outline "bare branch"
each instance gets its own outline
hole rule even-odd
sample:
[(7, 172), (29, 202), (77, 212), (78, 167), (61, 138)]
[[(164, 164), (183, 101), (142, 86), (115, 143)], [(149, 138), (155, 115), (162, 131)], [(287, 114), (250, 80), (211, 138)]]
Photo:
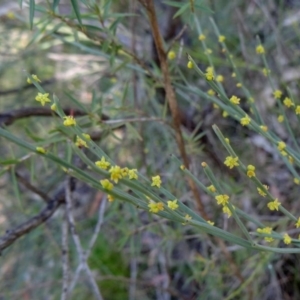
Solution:
[(68, 220), (72, 237), (75, 244), (79, 259), (79, 266), (78, 268), (84, 269), (90, 282), (93, 289), (95, 295), (98, 300), (102, 300), (103, 299), (98, 286), (88, 265), (86, 261), (86, 257), (83, 250), (79, 237), (76, 231), (74, 216), (73, 217), (72, 208), (71, 190), (70, 186), (69, 179), (68, 177), (65, 185), (66, 205), (66, 207)]
[(62, 289), (61, 300), (67, 300), (68, 293), (69, 279), (69, 264), (68, 260), (69, 258), (68, 239), (68, 223), (67, 214), (67, 210), (65, 207), (65, 211), (64, 218), (62, 224), (62, 260), (63, 280)]
[[(56, 114), (54, 111), (49, 108), (45, 107), (26, 107), (28, 108), (23, 108), (9, 111), (4, 113), (0, 113), (0, 126), (6, 125), (10, 125), (19, 119), (27, 118), (35, 116), (41, 116), (50, 117)], [(83, 111), (77, 109), (69, 108), (64, 108), (64, 113), (67, 115), (71, 114), (71, 111), (74, 116), (82, 116), (87, 115), (87, 113)], [(102, 114), (101, 119), (103, 120), (107, 120), (110, 118), (107, 116)]]
[[(5, 234), (0, 239), (0, 253), (9, 246), (15, 241), (22, 236), (31, 231), (40, 225), (48, 220), (62, 203), (64, 202), (65, 198), (65, 194), (63, 190), (62, 190), (57, 193), (55, 197), (48, 202), (47, 205), (40, 213), (21, 224), (10, 230), (7, 230)], [(75, 187), (75, 179), (71, 177), (71, 189), (73, 190)]]

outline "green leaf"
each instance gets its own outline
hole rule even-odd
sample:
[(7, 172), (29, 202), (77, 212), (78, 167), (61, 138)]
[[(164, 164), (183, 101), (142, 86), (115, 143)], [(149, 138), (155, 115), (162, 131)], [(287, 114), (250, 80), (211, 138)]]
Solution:
[(71, 3), (76, 16), (80, 24), (81, 26), (82, 24), (82, 22), (80, 13), (79, 6), (77, 0), (71, 0)]
[(55, 10), (58, 5), (60, 1), (61, 0), (53, 0), (53, 3), (52, 6), (54, 12)]
[(20, 162), (18, 159), (12, 158), (11, 159), (1, 160), (0, 161), (0, 165), (11, 165), (16, 164)]
[(18, 184), (15, 172), (15, 168), (13, 168), (15, 167), (11, 168), (12, 183), (12, 187), (14, 191), (15, 197), (16, 197), (18, 201), (19, 206), (23, 211), (21, 199), (20, 192), (18, 185)]
[(33, 27), (33, 23), (35, 8), (35, 0), (30, 0), (29, 4), (30, 6), (29, 10), (30, 10), (29, 12), (30, 26), (31, 31)]
[(174, 19), (179, 16), (183, 14), (189, 7), (190, 6), (189, 3), (187, 3), (181, 7), (175, 14), (173, 17), (173, 19)]

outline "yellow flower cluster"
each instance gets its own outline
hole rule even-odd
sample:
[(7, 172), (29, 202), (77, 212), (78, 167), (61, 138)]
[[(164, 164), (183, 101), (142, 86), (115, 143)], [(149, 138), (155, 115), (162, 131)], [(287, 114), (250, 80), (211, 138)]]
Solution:
[(210, 81), (214, 80), (214, 72), (212, 67), (208, 67), (206, 70), (205, 76), (208, 81)]
[(198, 38), (200, 41), (204, 41), (206, 38), (207, 37), (203, 34), (200, 34)]
[(219, 195), (215, 196), (216, 201), (217, 199), (217, 204), (219, 205), (223, 205), (223, 206), (227, 205), (229, 200), (229, 196), (225, 194), (221, 195)]
[(280, 99), (282, 95), (282, 92), (279, 90), (275, 90), (273, 93), (274, 98), (276, 99)]
[(176, 53), (173, 51), (169, 51), (168, 54), (168, 59), (171, 60), (172, 60), (176, 58)]
[(38, 93), (38, 94), (35, 98), (36, 101), (40, 102), (43, 107), (47, 102), (51, 102), (51, 100), (47, 97), (49, 97), (49, 93), (41, 94), (43, 93)]
[(271, 211), (276, 210), (278, 211), (279, 210), (279, 206), (282, 204), (278, 201), (277, 197), (275, 200), (268, 203), (267, 205), (268, 207)]
[(283, 237), (283, 239), (284, 243), (288, 245), (289, 244), (290, 244), (292, 240), (290, 236), (289, 236), (286, 232)]
[[(258, 228), (257, 231), (258, 233), (267, 234), (271, 234), (272, 232), (272, 228), (270, 227), (266, 227), (264, 228)], [(272, 237), (265, 237), (264, 239), (266, 240), (264, 241), (271, 242), (274, 240)]]
[(252, 165), (248, 165), (247, 168), (247, 175), (249, 178), (257, 176), (255, 174), (255, 167)]
[(256, 53), (259, 54), (264, 54), (265, 52), (265, 50), (263, 46), (262, 45), (258, 45), (256, 48)]
[(161, 179), (159, 175), (152, 177), (152, 182), (151, 186), (155, 186), (159, 188), (160, 188), (161, 184)]
[(76, 125), (76, 121), (73, 116), (65, 116), (64, 119), (63, 125), (66, 126), (72, 126)]
[(164, 204), (161, 202), (157, 202), (157, 203), (152, 201), (148, 204), (149, 210), (149, 212), (156, 213), (160, 212), (158, 211), (163, 211), (164, 209)]
[(226, 157), (226, 158), (224, 162), (224, 164), (230, 168), (231, 169), (236, 166), (239, 166), (238, 159), (238, 157), (235, 157), (230, 156)]
[(294, 106), (294, 104), (292, 100), (290, 98), (286, 97), (285, 98), (283, 101), (284, 105), (289, 108), (292, 106)]
[(240, 98), (239, 98), (234, 95), (230, 98), (230, 102), (236, 105), (239, 105), (240, 103)]
[[(34, 81), (35, 80), (37, 82), (41, 82), (41, 81), (38, 77), (37, 75), (33, 74), (31, 75)], [(27, 83), (30, 84), (32, 84), (32, 82), (30, 78), (28, 76), (27, 81)]]
[(218, 39), (219, 42), (221, 43), (225, 41), (226, 37), (224, 35), (220, 35)]
[(251, 120), (249, 116), (247, 114), (245, 117), (241, 118), (240, 122), (242, 126), (245, 126), (250, 124)]
[(259, 194), (263, 197), (265, 197), (267, 195), (265, 191), (266, 191), (270, 188), (266, 185), (263, 185), (263, 186), (265, 190), (260, 189), (262, 188), (257, 188)]

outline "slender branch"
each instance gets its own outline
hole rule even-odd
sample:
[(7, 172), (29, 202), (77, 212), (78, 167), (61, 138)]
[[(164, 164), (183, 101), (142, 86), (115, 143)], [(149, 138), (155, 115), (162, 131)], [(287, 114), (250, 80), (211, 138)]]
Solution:
[[(54, 111), (47, 107), (27, 107), (25, 108), (17, 109), (9, 111), (4, 113), (0, 113), (0, 126), (6, 125), (7, 126), (12, 124), (17, 120), (25, 118), (27, 118), (35, 116), (41, 116), (50, 117), (54, 115), (55, 113)], [(68, 115), (72, 112), (73, 116), (82, 116), (87, 115), (87, 113), (83, 111), (77, 109), (69, 108), (64, 108), (64, 112)], [(106, 120), (110, 119), (105, 115), (101, 115), (102, 120)]]
[[(10, 230), (7, 230), (5, 234), (0, 239), (0, 253), (18, 239), (27, 233), (31, 232), (32, 230), (36, 228), (43, 223), (47, 221), (64, 201), (65, 199), (65, 194), (63, 190), (60, 190), (53, 199), (48, 202), (47, 205), (40, 213), (21, 224)], [(75, 186), (75, 180), (73, 177), (71, 180), (71, 189), (74, 190)]]
[(65, 186), (66, 202), (67, 215), (71, 233), (78, 254), (79, 260), (79, 268), (81, 265), (83, 270), (84, 269), (91, 284), (93, 291), (95, 295), (98, 300), (102, 300), (103, 298), (101, 294), (98, 286), (88, 265), (86, 259), (79, 237), (76, 231), (75, 222), (74, 217), (72, 211), (72, 198), (70, 184), (69, 180), (71, 179), (67, 178)]
[(69, 277), (69, 259), (68, 238), (68, 224), (67, 213), (67, 209), (65, 206), (65, 211), (64, 218), (62, 222), (62, 269), (63, 273), (62, 280), (63, 278), (62, 289), (61, 300), (67, 300), (68, 295)]
[[(181, 129), (181, 116), (176, 97), (173, 87), (171, 83), (171, 79), (168, 66), (166, 50), (165, 52), (163, 42), (160, 32), (158, 24), (153, 0), (139, 0), (144, 6), (146, 8), (154, 40), (160, 63), (161, 70), (163, 76), (164, 88), (166, 92), (166, 97), (169, 105), (173, 120), (173, 124), (175, 132), (176, 140), (179, 150), (181, 156), (183, 161), (186, 168), (189, 168), (189, 162), (188, 157), (186, 153), (185, 145)], [(200, 213), (204, 218), (208, 219), (206, 214), (204, 208), (199, 192), (193, 180), (189, 178), (187, 178), (188, 183), (193, 193), (196, 203), (198, 209)]]

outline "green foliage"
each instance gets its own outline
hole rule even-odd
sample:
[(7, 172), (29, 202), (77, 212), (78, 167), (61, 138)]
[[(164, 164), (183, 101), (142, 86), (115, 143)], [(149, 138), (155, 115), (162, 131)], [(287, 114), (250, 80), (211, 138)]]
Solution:
[[(155, 1), (157, 21), (147, 5), (108, 1), (71, 1), (66, 5), (60, 1), (35, 2), (30, 0), (28, 9), (9, 14), (1, 28), (3, 34), (0, 38), (1, 52), (12, 49), (0, 68), (2, 101), (0, 119), (1, 156), (0, 167), (0, 183), (4, 188), (1, 212), (5, 216), (0, 225), (4, 232), (36, 214), (46, 205), (45, 194), (51, 198), (63, 191), (66, 179), (72, 177), (82, 185), (82, 190), (76, 187), (72, 203), (79, 237), (86, 250), (97, 223), (94, 218), (97, 208), (108, 196), (111, 201), (105, 212), (102, 227), (88, 259), (88, 265), (94, 272), (96, 283), (105, 299), (165, 299), (164, 295), (195, 300), (201, 292), (201, 299), (240, 299), (251, 290), (249, 299), (268, 299), (262, 291), (266, 281), (273, 287), (275, 279), (282, 283), (286, 280), (276, 266), (285, 264), (285, 258), (300, 253), (298, 233), (300, 225), (297, 202), (300, 160), (299, 131), (300, 111), (298, 79), (292, 69), (300, 57), (298, 27), (289, 25), (292, 9), (283, 5), (276, 6), (276, 19), (272, 7), (265, 3), (252, 7), (250, 3), (213, 1)], [(53, 277), (61, 278), (60, 252), (62, 235), (60, 225), (65, 218), (62, 207), (45, 224), (45, 229), (33, 231), (30, 239), (15, 240), (16, 247), (24, 244), (24, 258), (32, 258), (32, 271), (23, 266), (20, 273), (28, 273), (28, 279), (37, 270), (40, 275), (44, 267), (53, 274), (43, 277), (46, 281)], [(29, 283), (18, 278), (19, 247), (17, 251), (4, 250), (8, 262), (4, 269), (11, 269), (9, 289), (2, 285), (3, 297), (12, 297), (11, 289), (29, 289)], [(82, 299), (94, 297), (92, 288), (77, 284), (71, 297)], [(69, 236), (71, 279), (81, 261)], [(154, 45), (158, 45), (153, 23), (157, 23), (163, 40), (163, 55), (157, 55)], [(60, 281), (48, 283), (47, 291), (62, 289)], [(287, 267), (286, 276), (297, 282), (297, 273)], [(39, 300), (45, 295), (36, 291), (27, 296)], [(300, 293), (295, 289), (290, 295), (295, 298)], [(34, 259), (33, 251), (43, 254)], [(47, 255), (52, 264), (46, 265)], [(135, 262), (136, 273), (131, 269)], [(37, 244), (30, 250), (30, 243)], [(31, 284), (39, 283), (33, 278)], [(41, 242), (44, 233), (47, 238)]]

